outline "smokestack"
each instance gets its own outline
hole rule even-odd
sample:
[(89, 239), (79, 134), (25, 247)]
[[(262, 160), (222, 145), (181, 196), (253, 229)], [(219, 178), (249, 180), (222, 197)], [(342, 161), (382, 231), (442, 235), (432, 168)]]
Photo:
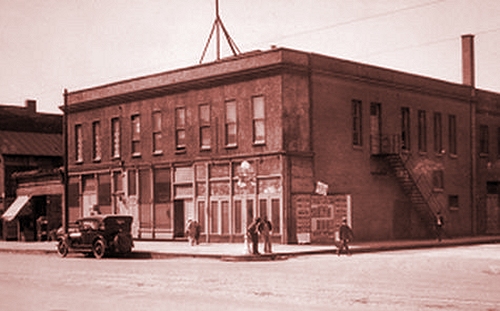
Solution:
[(27, 113), (30, 114), (36, 114), (36, 100), (31, 100), (29, 99), (25, 101), (25, 108), (27, 109)]
[(475, 80), (474, 47), (474, 35), (470, 34), (462, 35), (462, 76), (463, 84), (468, 86), (475, 87)]

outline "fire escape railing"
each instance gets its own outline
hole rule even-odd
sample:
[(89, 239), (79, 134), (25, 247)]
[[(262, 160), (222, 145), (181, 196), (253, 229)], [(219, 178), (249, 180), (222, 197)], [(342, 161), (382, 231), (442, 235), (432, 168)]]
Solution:
[(380, 138), (380, 143), (379, 147), (372, 148), (372, 154), (385, 157), (390, 165), (390, 167), (394, 173), (405, 194), (409, 199), (428, 229), (429, 233), (433, 234), (435, 229), (434, 226), (437, 212), (443, 210), (443, 203), (438, 199), (432, 179), (432, 175), (425, 171), (418, 174), (415, 171), (416, 164), (410, 153), (402, 152), (401, 147), (401, 143), (399, 135), (382, 135)]

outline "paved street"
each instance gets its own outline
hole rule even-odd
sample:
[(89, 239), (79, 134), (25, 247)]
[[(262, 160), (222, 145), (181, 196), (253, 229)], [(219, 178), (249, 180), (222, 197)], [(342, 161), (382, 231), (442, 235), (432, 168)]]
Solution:
[(75, 254), (63, 259), (51, 254), (0, 253), (0, 310), (202, 310), (273, 310), (491, 310), (500, 310), (500, 244), (485, 244), (472, 246), (359, 254), (351, 256), (319, 255), (299, 257), (281, 261), (251, 262), (228, 262), (199, 258), (147, 259), (128, 259), (110, 258), (98, 260)]

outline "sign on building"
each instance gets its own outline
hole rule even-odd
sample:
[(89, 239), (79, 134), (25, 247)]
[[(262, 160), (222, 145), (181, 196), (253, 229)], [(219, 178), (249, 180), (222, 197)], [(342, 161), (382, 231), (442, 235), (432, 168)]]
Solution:
[(292, 203), (293, 210), (295, 211), (296, 227), (297, 241), (299, 244), (312, 243), (333, 243), (336, 237), (343, 218), (347, 219), (349, 224), (351, 224), (351, 204), (350, 195), (346, 194), (326, 195), (314, 195), (302, 194), (293, 196)]

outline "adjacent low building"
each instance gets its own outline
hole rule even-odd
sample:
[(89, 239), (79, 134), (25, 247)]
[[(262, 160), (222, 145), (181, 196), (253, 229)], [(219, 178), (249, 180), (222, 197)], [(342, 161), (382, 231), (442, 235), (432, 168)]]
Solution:
[[(464, 84), (458, 84), (316, 54), (282, 48), (252, 52), (214, 62), (67, 93), (69, 189), (67, 214), (70, 222), (97, 209), (102, 213), (134, 215), (134, 236), (141, 239), (171, 239), (183, 236), (187, 219), (196, 219), (202, 224), (202, 238), (209, 241), (242, 241), (248, 224), (256, 217), (268, 217), (273, 223), (273, 239), (282, 243), (332, 243), (342, 218), (346, 217), (358, 240), (383, 240), (433, 237), (435, 216), (439, 212), (445, 217), (445, 232), (449, 237), (498, 232), (499, 223), (487, 219), (498, 217), (500, 114), (500, 94), (475, 89), (470, 80), (474, 76), (472, 46), (464, 44), (464, 55), (468, 55), (471, 67), (464, 69)], [(473, 36), (463, 36), (464, 43), (471, 42)]]
[(4, 105), (0, 105), (0, 209), (3, 239), (11, 239), (31, 241), (38, 239), (37, 221), (58, 210), (59, 221), (55, 220), (53, 226), (60, 226), (62, 188), (60, 180), (60, 173), (55, 175), (59, 181), (57, 190), (46, 186), (43, 193), (32, 189), (26, 190), (20, 195), (17, 191), (19, 186), (15, 176), (21, 172), (34, 171), (51, 171), (59, 169), (63, 164), (62, 123), (62, 114), (37, 113), (35, 100), (27, 100), (24, 107)]

